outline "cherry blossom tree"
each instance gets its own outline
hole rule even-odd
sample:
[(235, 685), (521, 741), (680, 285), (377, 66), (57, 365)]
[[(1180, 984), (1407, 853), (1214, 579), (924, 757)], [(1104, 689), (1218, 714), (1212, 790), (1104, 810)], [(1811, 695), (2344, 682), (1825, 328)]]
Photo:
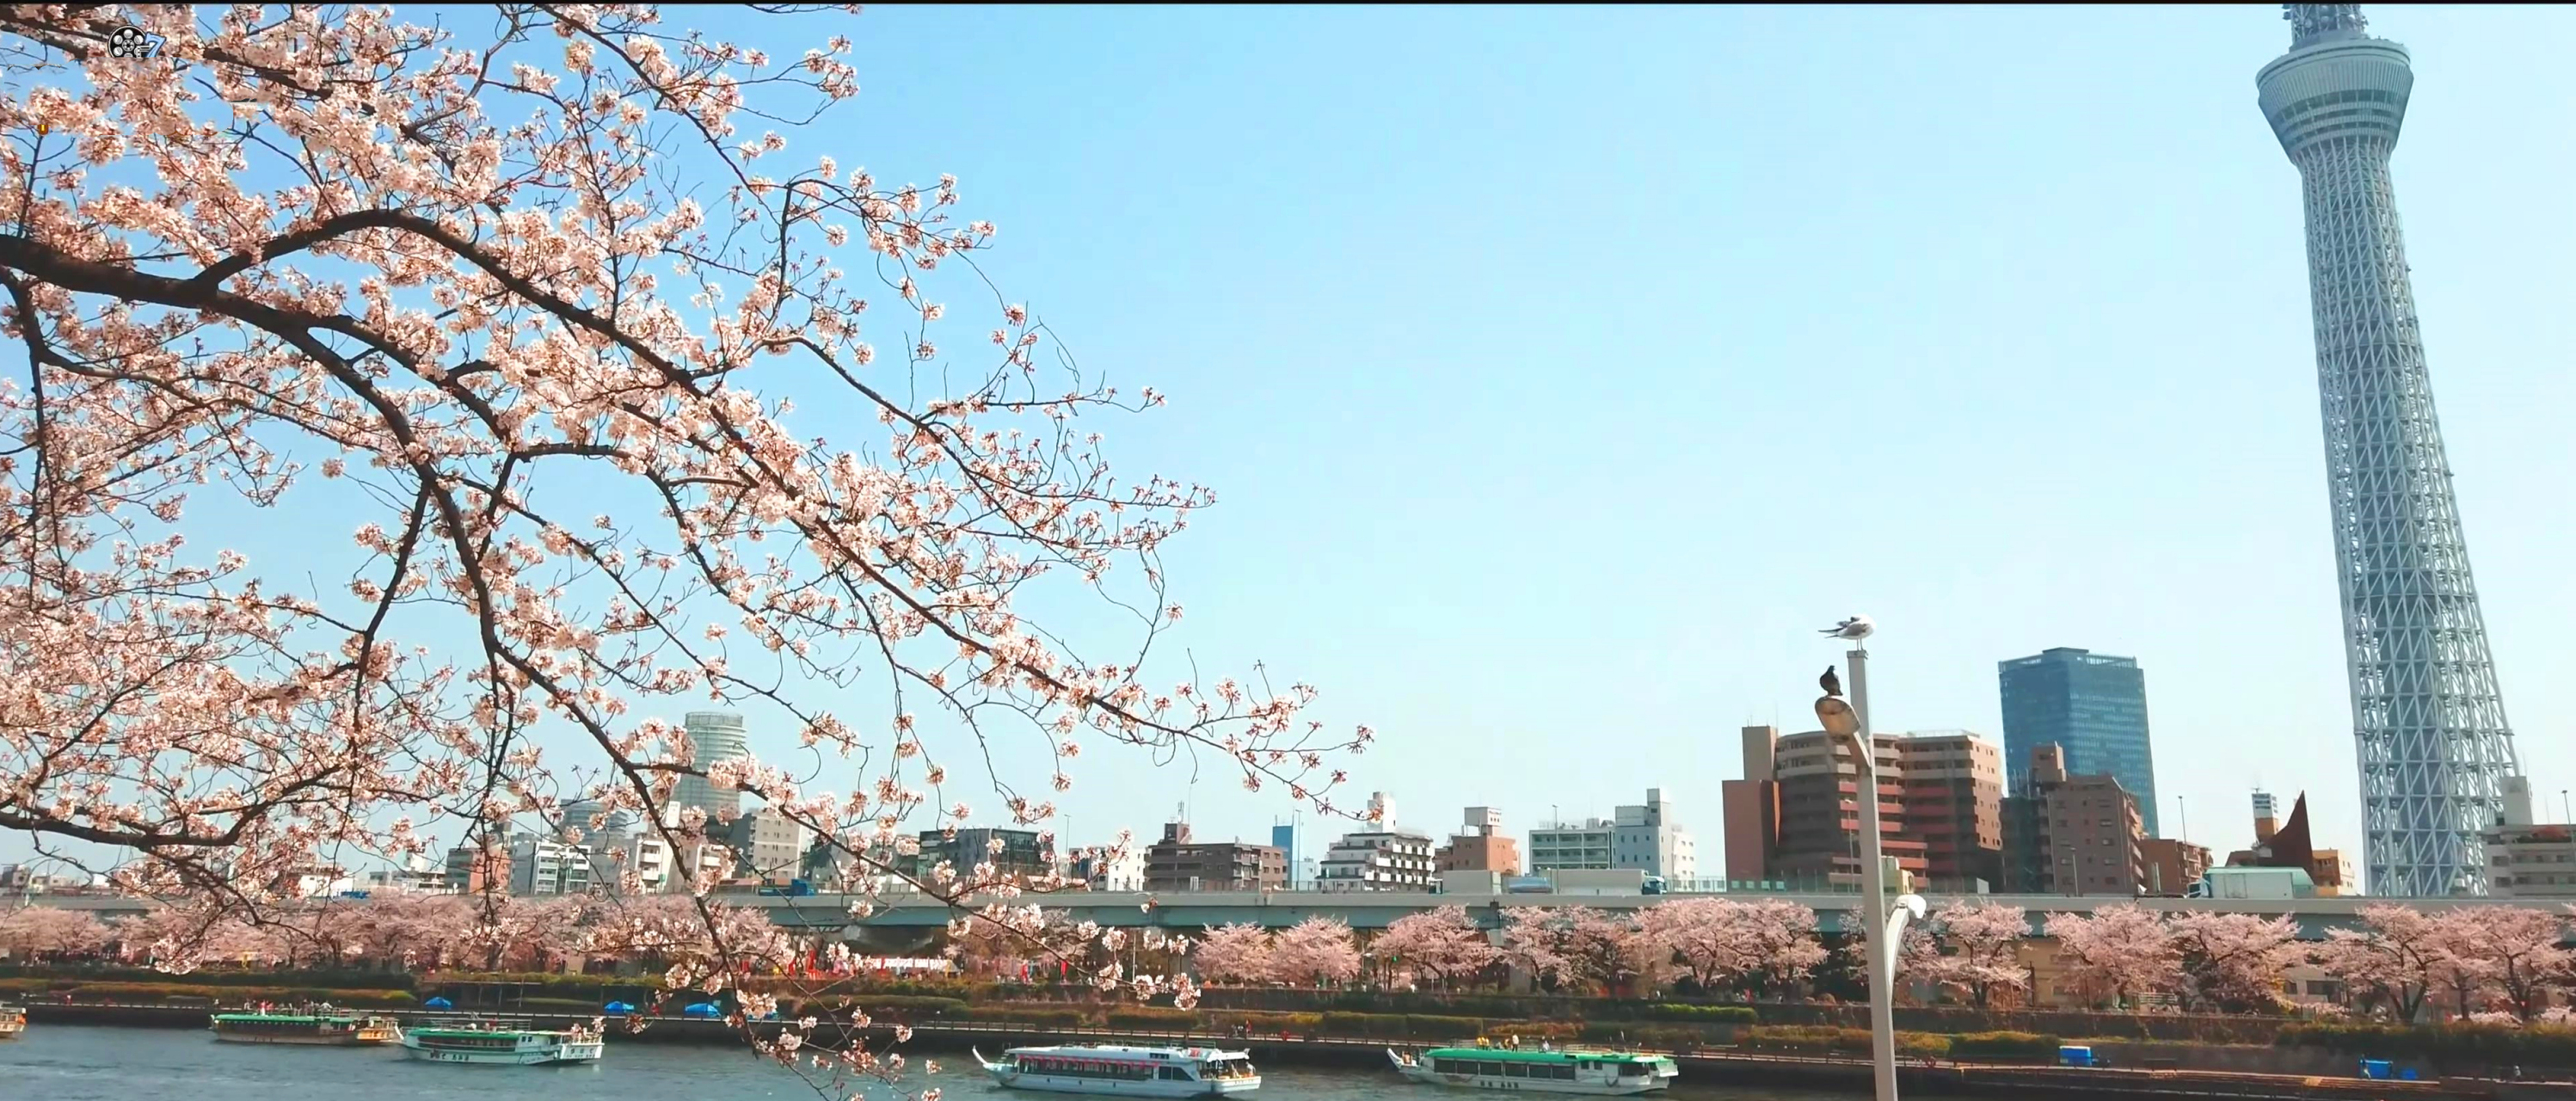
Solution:
[(1657, 904), (1639, 913), (1640, 929), (1701, 986), (1712, 989), (1743, 985), (1772, 989), (1793, 987), (1826, 959), (1827, 952), (1817, 935), (1814, 911), (1778, 898), (1750, 902), (1713, 898), (1683, 898)]
[(1271, 959), (1272, 976), (1278, 981), (1295, 986), (1309, 986), (1348, 981), (1359, 973), (1361, 960), (1350, 928), (1341, 920), (1317, 916), (1308, 918), (1278, 933), (1274, 940)]
[(1578, 981), (1578, 972), (1569, 956), (1567, 940), (1571, 925), (1558, 910), (1545, 907), (1516, 907), (1508, 910), (1500, 946), (1503, 958), (1513, 966), (1528, 972), (1541, 984), (1551, 987), (1571, 985)]
[(2328, 929), (2326, 941), (2315, 951), (2318, 964), (2361, 1000), (2386, 1004), (2399, 1022), (2413, 1022), (2423, 1010), (2446, 951), (2446, 932), (2433, 914), (2414, 907), (2380, 903), (2358, 909), (2362, 929)]
[(1819, 936), (1816, 915), (1809, 907), (1774, 897), (1746, 904), (1741, 912), (1742, 935), (1752, 951), (1752, 964), (1745, 972), (1762, 991), (1786, 991), (1796, 987), (1827, 959), (1828, 953)]
[(1420, 972), (1437, 982), (1448, 982), (1477, 974), (1493, 964), (1502, 954), (1485, 931), (1469, 918), (1462, 906), (1448, 905), (1396, 919), (1369, 944), (1371, 957)]
[[(678, 852), (707, 836), (702, 812), (659, 813), (690, 774), (809, 828), (840, 856), (883, 874), (910, 831), (965, 821), (983, 787), (991, 818), (1044, 831), (1087, 743), (1221, 760), (1242, 780), (1335, 813), (1336, 757), (1368, 742), (1307, 719), (1313, 688), (1247, 677), (1155, 683), (1149, 646), (1181, 616), (1158, 556), (1210, 494), (1180, 480), (1113, 475), (1092, 424), (1163, 403), (1085, 375), (1029, 309), (992, 291), (973, 264), (996, 230), (959, 214), (957, 186), (882, 183), (837, 147), (788, 163), (788, 141), (851, 133), (818, 119), (858, 90), (848, 38), (820, 25), (805, 56), (781, 59), (666, 24), (653, 6), (499, 4), (453, 26), (414, 25), (373, 7), (0, 6), (0, 323), (17, 354), (0, 386), (0, 825), (47, 853), (73, 843), (114, 854), (119, 887), (189, 904), (193, 933), (275, 917), (279, 876), (332, 851), (417, 856), (442, 822), (487, 847), (576, 797), (639, 815)], [(742, 757), (701, 772), (674, 712), (689, 700), (743, 707), (798, 741), (802, 763)], [(1043, 915), (1008, 898), (1027, 884), (976, 865), (924, 887), (998, 929), (1032, 934)], [(339, 529), (269, 562), (224, 549), (228, 531)], [(488, 889), (468, 947), (509, 952), (512, 914)], [(126, 58), (107, 44), (128, 23), (163, 40), (158, 57)], [(941, 339), (940, 322), (971, 307), (986, 316), (966, 339)], [(695, 967), (720, 986), (738, 949), (714, 946)], [(848, 772), (863, 770), (850, 790), (809, 790), (797, 777)], [(762, 5), (764, 27), (802, 10)], [(882, 1069), (863, 1051), (834, 1068)]]
[(2073, 979), (2089, 985), (2118, 1003), (2135, 1009), (2144, 995), (2168, 990), (2178, 981), (2180, 956), (2161, 916), (2140, 906), (2126, 903), (2099, 908), (2089, 916), (2069, 913), (2051, 915), (2044, 924), (2044, 934), (2057, 941), (2058, 958)]
[(2228, 1012), (2272, 1011), (2279, 1007), (2284, 973), (2310, 954), (2298, 941), (2297, 921), (2287, 915), (2269, 919), (2250, 914), (2194, 911), (2173, 915), (2165, 926), (2180, 967), (2179, 989), (2187, 1005), (2202, 1010)]
[(109, 942), (112, 933), (90, 912), (49, 906), (25, 905), (0, 915), (0, 947), (12, 955), (28, 957), (53, 957), (97, 951)]
[(2450, 931), (2448, 949), (2464, 966), (2462, 971), (2482, 977), (2520, 1021), (2531, 1021), (2546, 1004), (2549, 987), (2566, 980), (2576, 959), (2561, 943), (2566, 932), (2565, 921), (2558, 913), (2530, 908), (2502, 906), (2455, 907), (2438, 918)]
[(1988, 1009), (1995, 994), (2027, 991), (2029, 971), (2020, 963), (2019, 948), (2029, 932), (2028, 914), (2023, 909), (1998, 903), (1959, 899), (1942, 904), (1926, 921), (1909, 928), (1901, 967), (1902, 973), (1967, 993), (1976, 1008)]
[(1737, 915), (1743, 904), (1731, 900), (1712, 897), (1688, 897), (1664, 901), (1639, 912), (1641, 932), (1673, 954), (1683, 972), (1705, 989), (1715, 989), (1731, 984), (1751, 966)]
[(1206, 929), (1199, 939), (1192, 958), (1200, 978), (1206, 982), (1251, 985), (1270, 981), (1274, 978), (1272, 935), (1257, 924), (1237, 923)]
[(1577, 984), (1611, 992), (1633, 981), (1652, 983), (1670, 970), (1671, 952), (1644, 934), (1634, 918), (1587, 907), (1569, 907), (1560, 913), (1563, 926), (1560, 949)]

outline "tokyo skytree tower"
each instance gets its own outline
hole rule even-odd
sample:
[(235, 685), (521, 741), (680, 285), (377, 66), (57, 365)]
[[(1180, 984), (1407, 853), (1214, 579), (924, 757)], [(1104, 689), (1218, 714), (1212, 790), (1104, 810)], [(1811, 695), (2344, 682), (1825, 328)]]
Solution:
[(2488, 893), (2480, 831), (2497, 823), (2504, 779), (2520, 772), (2492, 664), (2437, 420), (2391, 185), (2390, 161), (2413, 85), (2409, 55), (2401, 45), (2366, 35), (2358, 4), (2285, 4), (2293, 30), (2291, 49), (2258, 72), (2259, 105), (2302, 177), (2317, 367), (2364, 818), (2367, 886), (2376, 895), (2419, 897)]

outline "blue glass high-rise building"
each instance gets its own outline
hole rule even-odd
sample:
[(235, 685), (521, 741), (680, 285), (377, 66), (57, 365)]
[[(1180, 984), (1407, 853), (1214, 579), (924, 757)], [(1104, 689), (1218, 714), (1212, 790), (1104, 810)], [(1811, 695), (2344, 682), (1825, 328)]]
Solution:
[(1287, 886), (1291, 890), (1303, 889), (1306, 885), (1299, 880), (1300, 869), (1298, 847), (1299, 825), (1293, 824), (1273, 824), (1270, 845), (1281, 850), (1286, 867)]
[(2110, 774), (2137, 799), (2146, 832), (2159, 837), (2156, 792), (2142, 669), (2133, 658), (2094, 654), (2082, 648), (2061, 647), (1998, 663), (2009, 790), (2018, 794), (2026, 789), (2032, 749), (2052, 743), (2062, 746), (2068, 775)]

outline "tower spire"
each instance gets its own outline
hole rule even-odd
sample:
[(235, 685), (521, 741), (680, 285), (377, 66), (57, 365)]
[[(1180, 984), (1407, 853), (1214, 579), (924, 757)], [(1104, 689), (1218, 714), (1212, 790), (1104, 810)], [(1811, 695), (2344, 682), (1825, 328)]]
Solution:
[(2361, 33), (2366, 27), (2366, 18), (2360, 13), (2360, 4), (2304, 4), (2286, 3), (2282, 5), (2284, 19), (2293, 24), (2293, 49), (2337, 32)]

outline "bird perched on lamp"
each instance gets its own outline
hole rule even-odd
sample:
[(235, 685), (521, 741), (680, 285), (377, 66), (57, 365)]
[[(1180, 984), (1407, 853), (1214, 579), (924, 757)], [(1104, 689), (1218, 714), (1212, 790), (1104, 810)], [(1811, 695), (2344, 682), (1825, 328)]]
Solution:
[(1856, 641), (1866, 638), (1874, 632), (1874, 622), (1867, 616), (1854, 614), (1833, 627), (1820, 631), (1822, 635)]
[(1829, 697), (1840, 697), (1843, 693), (1836, 667), (1829, 665), (1819, 679), (1819, 683), (1825, 694)]

